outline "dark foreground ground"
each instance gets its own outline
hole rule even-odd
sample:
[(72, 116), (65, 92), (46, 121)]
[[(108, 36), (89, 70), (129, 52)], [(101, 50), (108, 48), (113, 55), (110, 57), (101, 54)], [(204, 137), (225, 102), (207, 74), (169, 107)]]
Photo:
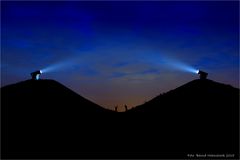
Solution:
[(32, 159), (37, 158), (45, 159), (54, 158), (62, 158), (66, 159), (73, 158), (147, 158), (197, 158), (196, 154), (207, 155), (202, 158), (228, 158), (239, 158), (239, 90), (230, 86), (207, 80), (195, 80), (169, 92), (159, 96), (142, 105), (123, 113), (119, 113), (104, 109), (96, 104), (89, 101), (73, 92), (56, 81), (50, 80), (45, 80), (35, 81), (30, 80), (1, 88), (1, 120), (2, 158), (8, 158), (12, 159), (23, 158), (28, 158)]

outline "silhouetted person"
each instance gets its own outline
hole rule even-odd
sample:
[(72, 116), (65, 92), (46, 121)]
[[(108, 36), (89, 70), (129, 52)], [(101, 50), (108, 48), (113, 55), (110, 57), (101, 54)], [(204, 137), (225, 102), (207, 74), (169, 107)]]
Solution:
[(123, 106), (125, 107), (125, 111), (129, 110), (128, 109), (127, 105)]
[(115, 106), (115, 111), (118, 112), (118, 106)]

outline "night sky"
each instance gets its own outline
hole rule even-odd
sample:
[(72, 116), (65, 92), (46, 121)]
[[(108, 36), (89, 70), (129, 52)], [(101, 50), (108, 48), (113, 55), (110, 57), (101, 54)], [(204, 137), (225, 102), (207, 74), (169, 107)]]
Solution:
[(187, 1), (183, 2), (175, 1), (168, 2), (164, 1), (153, 1), (149, 2), (137, 1), (130, 2), (124, 1), (120, 2), (108, 1), (103, 2), (95, 1), (84, 2), (78, 1), (66, 2), (62, 1), (56, 2), (49, 2), (45, 1), (35, 2), (1, 2), (1, 86), (19, 82), (30, 78), (30, 72), (41, 69), (50, 71), (43, 74), (40, 78), (53, 79), (65, 85), (84, 97), (104, 107), (113, 108), (117, 105), (121, 107), (125, 104), (131, 107), (141, 104), (162, 93), (173, 89), (199, 77), (196, 73), (188, 72), (188, 68), (200, 69), (209, 72), (209, 79), (238, 87), (239, 73), (239, 2), (216, 1), (212, 2), (208, 1)]

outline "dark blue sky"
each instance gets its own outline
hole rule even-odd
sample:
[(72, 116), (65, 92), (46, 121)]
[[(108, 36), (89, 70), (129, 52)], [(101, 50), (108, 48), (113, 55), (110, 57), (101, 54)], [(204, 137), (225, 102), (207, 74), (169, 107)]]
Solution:
[(52, 72), (45, 73), (41, 77), (57, 80), (83, 96), (101, 105), (109, 108), (117, 105), (121, 106), (125, 104), (132, 106), (140, 104), (160, 94), (197, 78), (197, 75), (186, 71), (184, 68), (191, 67), (209, 72), (209, 79), (232, 85), (238, 88), (239, 76), (239, 2), (235, 1), (230, 2), (226, 1), (187, 1), (183, 2), (175, 1), (153, 1), (149, 2), (137, 1), (130, 2), (124, 1), (120, 2), (108, 1), (103, 2), (97, 1), (82, 2), (78, 1), (66, 2), (62, 1), (56, 2), (1, 2), (1, 50), (1, 86), (12, 84), (29, 78), (29, 72), (48, 67), (53, 67)]

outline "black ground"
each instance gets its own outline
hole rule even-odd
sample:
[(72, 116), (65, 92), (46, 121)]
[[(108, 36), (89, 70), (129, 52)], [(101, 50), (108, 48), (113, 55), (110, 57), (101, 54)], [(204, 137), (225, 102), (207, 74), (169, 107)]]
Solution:
[(89, 158), (188, 158), (188, 154), (195, 154), (229, 155), (233, 158), (239, 158), (239, 89), (209, 80), (194, 80), (180, 87), (159, 96), (142, 105), (123, 113), (107, 110), (91, 102), (75, 93), (59, 83), (52, 80), (29, 80), (1, 88), (1, 119), (2, 158), (10, 158), (12, 159), (21, 158)]

